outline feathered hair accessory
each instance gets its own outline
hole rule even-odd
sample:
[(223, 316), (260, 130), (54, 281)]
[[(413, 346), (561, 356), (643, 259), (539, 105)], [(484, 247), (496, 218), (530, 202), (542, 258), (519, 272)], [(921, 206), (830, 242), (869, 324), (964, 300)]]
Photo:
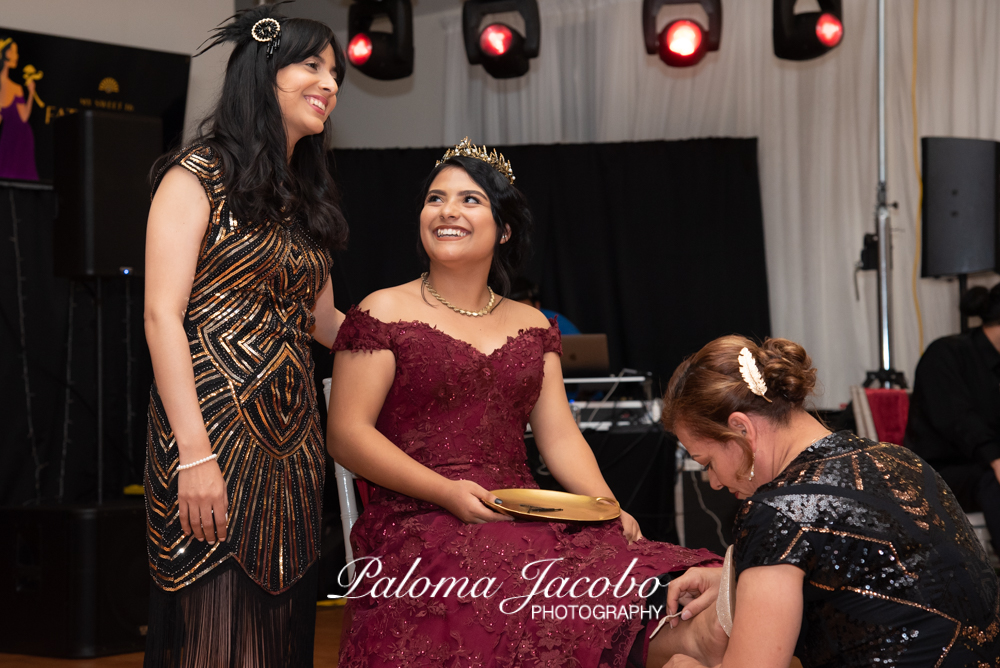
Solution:
[(762, 376), (757, 367), (756, 362), (754, 357), (747, 347), (743, 347), (739, 353), (738, 360), (741, 374), (743, 379), (752, 393), (763, 398), (771, 404), (771, 400), (765, 396), (767, 388)]
[(260, 5), (237, 13), (212, 30), (213, 35), (206, 40), (207, 44), (194, 55), (197, 56), (222, 43), (231, 42), (237, 45), (243, 45), (255, 40), (259, 45), (265, 46), (266, 58), (269, 59), (280, 46), (281, 22), (285, 17), (276, 11), (277, 6), (286, 3), (281, 2), (274, 4)]
[(436, 162), (435, 167), (455, 156), (475, 158), (487, 163), (499, 172), (512, 186), (515, 179), (509, 161), (505, 160), (502, 154), (498, 156), (495, 148), (490, 154), (485, 145), (480, 148), (470, 143), (469, 137), (465, 137), (462, 142), (447, 150), (441, 159)]

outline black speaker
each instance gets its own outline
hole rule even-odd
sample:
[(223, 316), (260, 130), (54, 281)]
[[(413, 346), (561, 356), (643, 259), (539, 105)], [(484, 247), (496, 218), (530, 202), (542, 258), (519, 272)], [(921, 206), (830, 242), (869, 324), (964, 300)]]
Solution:
[(150, 202), (149, 170), (163, 151), (162, 119), (129, 114), (87, 110), (54, 119), (54, 185), (60, 203), (54, 229), (53, 253), (56, 275), (75, 278), (91, 276), (109, 277), (127, 274), (143, 275), (145, 231)]
[(1000, 230), (997, 223), (1000, 210), (1000, 168), (1000, 143), (987, 140), (940, 137), (924, 137), (921, 142), (923, 179), (922, 236), (922, 277), (932, 277), (967, 274), (984, 271), (1000, 270)]
[(0, 652), (68, 658), (84, 658), (143, 650), (148, 616), (150, 578), (145, 538), (145, 512), (143, 503), (131, 501), (92, 506), (0, 507), (0, 583)]
[[(677, 440), (657, 423), (650, 425), (621, 426), (604, 432), (588, 430), (583, 433), (594, 453), (604, 478), (623, 508), (636, 519), (645, 537), (658, 541), (677, 542), (674, 518), (674, 457)], [(540, 488), (562, 491), (561, 487), (541, 461), (532, 436), (528, 433), (525, 439), (528, 455), (527, 462)]]

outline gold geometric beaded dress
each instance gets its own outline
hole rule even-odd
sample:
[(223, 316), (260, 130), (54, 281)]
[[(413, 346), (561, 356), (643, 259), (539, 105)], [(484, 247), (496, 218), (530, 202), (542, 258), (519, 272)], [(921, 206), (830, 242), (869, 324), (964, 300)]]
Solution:
[(147, 506), (149, 567), (155, 583), (163, 591), (177, 591), (194, 583), (231, 559), (263, 590), (274, 595), (289, 589), (318, 558), (324, 467), (324, 442), (317, 412), (309, 343), (316, 297), (327, 281), (332, 260), (297, 222), (247, 224), (231, 215), (223, 187), (221, 163), (208, 146), (200, 145), (179, 152), (161, 168), (153, 189), (171, 166), (180, 165), (194, 174), (203, 185), (211, 207), (209, 225), (201, 248), (184, 324), (189, 342), (198, 397), (211, 446), (227, 484), (229, 507), (228, 539), (211, 545), (183, 535), (178, 517), (177, 488), (178, 449), (155, 384), (151, 390), (145, 482)]

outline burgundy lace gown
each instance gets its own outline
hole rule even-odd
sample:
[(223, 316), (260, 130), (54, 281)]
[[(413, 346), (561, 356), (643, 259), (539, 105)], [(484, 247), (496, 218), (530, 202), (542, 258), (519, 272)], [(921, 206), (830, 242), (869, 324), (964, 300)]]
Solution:
[[(602, 595), (591, 599), (585, 588), (603, 576), (614, 586), (636, 558), (629, 574), (638, 584), (655, 575), (719, 561), (711, 552), (642, 540), (628, 546), (620, 521), (583, 525), (526, 521), (467, 524), (436, 505), (374, 485), (368, 503), (351, 534), (355, 557), (379, 558), (382, 568), (378, 576), (364, 579), (348, 603), (339, 666), (346, 668), (385, 666), (415, 668), (427, 666), (486, 667), (570, 666), (599, 668), (625, 666), (634, 642), (650, 620), (616, 613), (644, 602), (634, 589), (628, 596), (616, 597), (611, 587)], [(376, 424), (378, 430), (415, 460), (450, 479), (472, 480), (485, 488), (538, 488), (525, 464), (524, 430), (542, 385), (544, 353), (562, 351), (557, 327), (525, 329), (489, 355), (422, 322), (385, 323), (356, 308), (348, 311), (333, 350), (392, 350), (396, 360), (395, 377)], [(544, 584), (565, 576), (571, 584), (583, 577), (575, 599), (568, 591), (546, 598), (541, 591), (519, 611), (506, 614), (500, 609), (503, 599), (527, 595), (539, 579), (522, 580), (522, 570), (529, 562), (557, 558), (542, 580)], [(496, 578), (491, 596), (449, 595), (420, 595), (423, 576), (434, 586), (444, 578)], [(420, 561), (399, 595), (369, 595), (378, 578), (392, 577), (398, 586), (419, 557)], [(553, 611), (545, 615), (533, 609), (537, 604)], [(520, 601), (507, 604), (508, 612), (519, 605)]]

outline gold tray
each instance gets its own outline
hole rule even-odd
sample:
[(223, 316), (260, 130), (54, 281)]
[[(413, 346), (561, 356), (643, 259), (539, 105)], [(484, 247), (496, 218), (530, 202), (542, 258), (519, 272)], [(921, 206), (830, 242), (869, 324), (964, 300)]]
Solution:
[(610, 520), (619, 517), (621, 511), (617, 501), (606, 497), (595, 497), (548, 490), (515, 488), (494, 490), (489, 493), (500, 501), (482, 502), (494, 511), (518, 518), (557, 521), (597, 522)]

